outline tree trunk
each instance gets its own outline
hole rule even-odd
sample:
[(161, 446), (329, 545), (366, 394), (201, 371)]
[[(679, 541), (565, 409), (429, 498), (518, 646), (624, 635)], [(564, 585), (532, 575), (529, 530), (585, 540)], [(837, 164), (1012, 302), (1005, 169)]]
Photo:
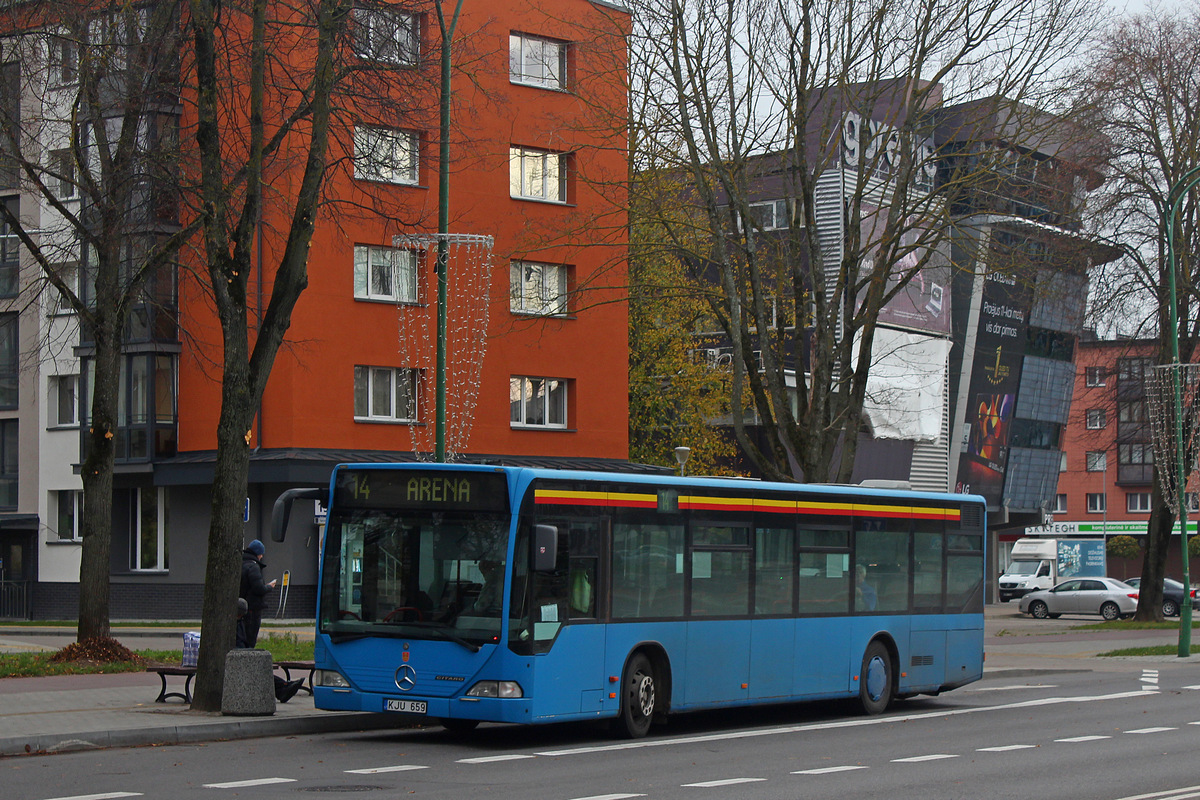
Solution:
[(202, 635), (192, 708), (201, 711), (220, 711), (226, 653), (234, 647), (236, 635), (236, 601), (240, 587), (240, 569), (244, 527), (241, 511), (247, 491), (250, 447), (246, 435), (252, 423), (257, 401), (250, 388), (246, 331), (242, 327), (241, 336), (226, 334), (221, 414), (218, 426), (218, 448), (212, 488), (211, 515), (202, 620)]
[(95, 333), (96, 352), (92, 367), (93, 383), (87, 444), (87, 456), (80, 467), (85, 500), (82, 521), (82, 548), (80, 566), (77, 641), (110, 635), (110, 589), (113, 487), (121, 354), (119, 328), (116, 333), (108, 329), (117, 323), (102, 313)]

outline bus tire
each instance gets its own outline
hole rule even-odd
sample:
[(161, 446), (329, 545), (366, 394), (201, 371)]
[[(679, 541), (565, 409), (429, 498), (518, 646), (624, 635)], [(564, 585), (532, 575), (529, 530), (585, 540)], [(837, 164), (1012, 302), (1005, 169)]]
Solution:
[(883, 713), (889, 706), (893, 698), (894, 687), (893, 682), (893, 666), (890, 653), (885, 645), (878, 640), (870, 642), (864, 654), (860, 674), (859, 701), (866, 715), (877, 715)]
[(464, 735), (472, 732), (478, 727), (480, 720), (453, 718), (442, 718), (437, 721), (450, 733), (456, 735)]
[(615, 720), (614, 732), (625, 738), (642, 738), (647, 734), (652, 723), (657, 701), (657, 686), (652, 665), (644, 653), (638, 652), (629, 659), (622, 676), (619, 717)]

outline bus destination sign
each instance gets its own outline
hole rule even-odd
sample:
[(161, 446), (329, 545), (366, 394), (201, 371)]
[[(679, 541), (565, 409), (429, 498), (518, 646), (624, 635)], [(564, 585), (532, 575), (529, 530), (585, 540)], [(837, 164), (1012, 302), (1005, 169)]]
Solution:
[(386, 469), (339, 469), (333, 503), (341, 508), (416, 509), (479, 511), (507, 513), (509, 508), (507, 480), (505, 474), (438, 470), (421, 471)]

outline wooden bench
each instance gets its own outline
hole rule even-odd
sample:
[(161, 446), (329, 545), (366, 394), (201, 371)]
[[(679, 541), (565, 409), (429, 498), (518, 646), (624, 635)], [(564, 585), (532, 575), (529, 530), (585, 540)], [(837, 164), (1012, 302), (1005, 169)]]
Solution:
[[(158, 674), (161, 682), (161, 690), (155, 702), (160, 703), (165, 702), (169, 698), (178, 698), (189, 704), (192, 702), (190, 687), (196, 672), (196, 667), (169, 666), (159, 666), (147, 667), (146, 671)], [(168, 692), (167, 676), (186, 676), (183, 692)]]
[(305, 683), (301, 685), (301, 689), (312, 695), (313, 676), (315, 668), (315, 662), (311, 660), (285, 660), (274, 662), (273, 666), (283, 671), (285, 681), (291, 681), (291, 670), (307, 670), (307, 678)]

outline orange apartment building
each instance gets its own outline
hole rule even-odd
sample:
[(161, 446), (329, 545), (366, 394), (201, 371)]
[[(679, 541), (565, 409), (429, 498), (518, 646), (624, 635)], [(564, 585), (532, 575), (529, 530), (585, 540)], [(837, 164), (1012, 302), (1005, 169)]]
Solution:
[[(626, 9), (602, 0), (563, 0), (551, 8), (516, 0), (466, 0), (456, 35), (449, 201), (450, 232), (490, 238), (491, 248), (450, 246), (447, 443), (452, 455), (466, 461), (628, 469), (626, 264), (627, 96)], [(430, 459), (433, 448), (437, 288), (433, 252), (408, 236), (437, 231), (439, 165), (436, 96), (438, 21), (431, 4), (362, 3), (351, 18), (354, 54), (372, 66), (410, 71), (410, 86), (374, 102), (359, 97), (332, 135), (326, 191), (308, 261), (309, 285), (296, 306), (286, 343), (275, 364), (254, 429), (244, 538), (268, 540), (270, 505), (284, 488), (325, 485), (336, 462)], [(114, 513), (112, 618), (199, 618), (220, 396), (220, 331), (199, 270), (180, 269), (177, 296), (178, 327), (130, 347), (125, 383), (130, 403), (142, 406), (122, 432)], [(20, 501), (0, 530), (23, 560), (31, 618), (71, 618), (78, 608), (77, 476), (43, 477), (50, 449), (40, 436), (34, 455), (22, 458)], [(269, 578), (290, 574), (287, 606), (268, 611), (304, 618), (313, 614), (321, 518), (314, 507), (309, 535), (296, 535), (295, 515), (288, 543), (268, 546)], [(79, 424), (46, 424), (51, 389), (69, 371), (87, 386), (86, 346), (79, 361), (31, 378), (31, 426), (52, 433), (57, 454), (72, 435), (78, 464)], [(272, 243), (264, 235), (256, 269), (266, 274), (257, 303), (268, 297)], [(262, 225), (269, 232), (283, 213), (267, 204)], [(278, 188), (298, 181), (298, 167), (277, 174)], [(189, 131), (191, 109), (184, 103), (179, 126)]]
[[(1084, 336), (1077, 347), (1074, 393), (1068, 423), (1064, 431), (1063, 460), (1051, 523), (1025, 529), (1024, 535), (1052, 538), (1107, 539), (1121, 534), (1144, 540), (1151, 509), (1154, 452), (1144, 386), (1145, 373), (1157, 362), (1158, 342), (1147, 339), (1098, 340)], [(1140, 575), (1141, 559), (1124, 560), (1108, 558), (1108, 573), (1117, 579)], [(1168, 549), (1167, 576), (1180, 577), (1181, 553), (1177, 543)], [(1004, 564), (1018, 534), (1005, 535), (1001, 543)], [(1196, 522), (1189, 519), (1189, 531), (1196, 532)]]

